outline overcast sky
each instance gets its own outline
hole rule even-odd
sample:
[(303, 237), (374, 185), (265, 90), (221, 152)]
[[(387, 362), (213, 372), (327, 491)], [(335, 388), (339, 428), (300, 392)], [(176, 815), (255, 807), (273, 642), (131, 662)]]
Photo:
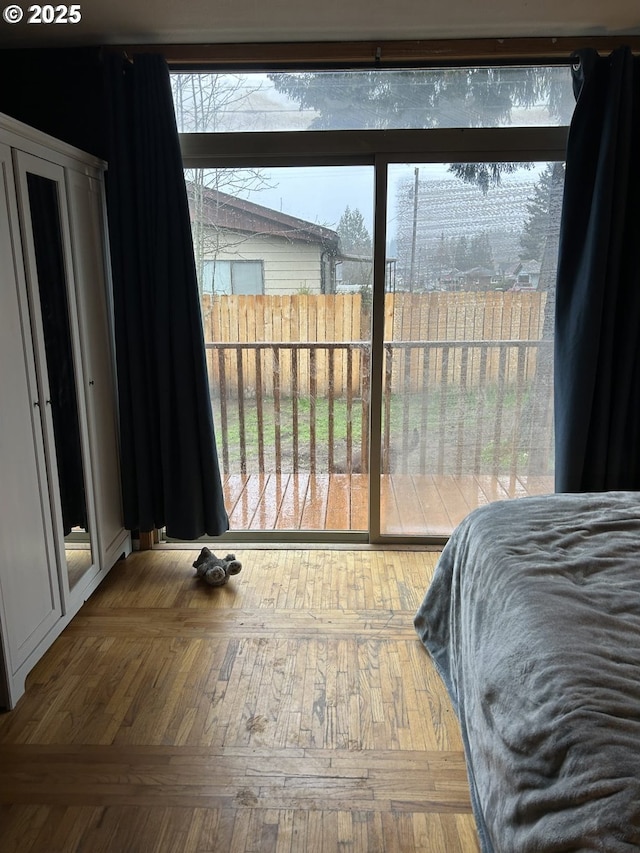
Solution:
[[(250, 199), (256, 203), (334, 229), (347, 206), (352, 210), (357, 209), (362, 213), (369, 232), (373, 233), (374, 177), (373, 166), (324, 166), (323, 167), (287, 168), (262, 171), (271, 186), (251, 194)], [(418, 166), (420, 181), (449, 179), (455, 180), (445, 164), (393, 164), (389, 171), (388, 209), (388, 239), (393, 239), (395, 235), (395, 210), (398, 187), (400, 183), (414, 180), (414, 169)], [(525, 180), (532, 183), (546, 164), (538, 164), (534, 170), (523, 170), (504, 176), (503, 183)]]
[(346, 207), (360, 210), (370, 231), (373, 223), (373, 198), (374, 176), (373, 167), (366, 166), (348, 167), (315, 167), (262, 170), (273, 187), (261, 190), (250, 197), (252, 201), (297, 217), (335, 229)]

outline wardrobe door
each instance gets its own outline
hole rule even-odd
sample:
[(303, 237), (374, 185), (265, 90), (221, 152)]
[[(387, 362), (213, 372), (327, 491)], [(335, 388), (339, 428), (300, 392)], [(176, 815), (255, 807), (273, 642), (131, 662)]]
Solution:
[(98, 570), (89, 450), (84, 412), (86, 408), (81, 360), (64, 176), (64, 169), (60, 166), (22, 152), (14, 152), (15, 159), (27, 286), (37, 365), (37, 373), (43, 416), (51, 501), (62, 580), (63, 605), (66, 611), (76, 604), (74, 590), (83, 586)]
[(10, 149), (0, 144), (0, 255), (2, 259), (0, 297), (0, 481), (4, 498), (0, 515), (0, 617), (8, 701), (12, 706), (23, 692), (24, 674), (20, 675), (21, 668), (61, 617), (61, 599), (47, 478), (42, 427), (43, 402), (37, 386), (27, 297), (22, 267), (22, 254)]
[(100, 558), (102, 567), (108, 569), (123, 552), (123, 540), (128, 540), (128, 533), (123, 529), (115, 375), (111, 328), (110, 291), (107, 285), (105, 231), (103, 219), (103, 183), (97, 177), (68, 168), (66, 174), (74, 268), (85, 379)]

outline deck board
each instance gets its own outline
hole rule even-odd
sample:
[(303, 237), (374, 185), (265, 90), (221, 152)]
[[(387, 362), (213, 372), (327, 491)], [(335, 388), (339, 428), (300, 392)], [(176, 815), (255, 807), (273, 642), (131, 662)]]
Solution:
[[(424, 482), (422, 488), (417, 489), (417, 493), (424, 519), (429, 521), (423, 521), (423, 526), (426, 524), (431, 532), (440, 531), (449, 531), (451, 528), (451, 521), (438, 486), (437, 476), (433, 475), (424, 475)], [(387, 524), (385, 528), (385, 532), (391, 532), (395, 530), (391, 524)]]
[(352, 480), (353, 475), (343, 474), (330, 475), (326, 519), (325, 523), (328, 530), (337, 530), (352, 529), (351, 520)]
[[(277, 474), (231, 475), (224, 482), (225, 501), (230, 518), (230, 530), (259, 530), (263, 531), (292, 530), (366, 530), (368, 515), (368, 476), (364, 474)], [(553, 492), (553, 477), (516, 478), (466, 475), (461, 476), (404, 474), (383, 476), (381, 483), (381, 530), (382, 534), (448, 536), (459, 522), (472, 510), (489, 502)]]
[(312, 475), (310, 479), (309, 488), (307, 494), (307, 499), (302, 516), (301, 529), (322, 530), (326, 529), (325, 527), (327, 508), (329, 481), (329, 475)]
[(303, 514), (307, 499), (307, 494), (309, 487), (310, 475), (306, 473), (295, 473), (290, 476), (288, 485), (283, 495), (276, 523), (276, 529), (301, 529)]

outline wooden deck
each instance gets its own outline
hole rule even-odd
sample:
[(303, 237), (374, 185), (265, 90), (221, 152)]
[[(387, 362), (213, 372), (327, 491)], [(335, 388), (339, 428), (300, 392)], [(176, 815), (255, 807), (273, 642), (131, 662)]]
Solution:
[[(351, 530), (360, 531), (368, 529), (368, 476), (361, 474), (345, 474), (317, 475), (299, 473), (280, 474), (227, 475), (224, 485), (226, 505), (229, 513), (231, 530), (283, 531), (288, 530), (340, 531)], [(471, 510), (492, 501), (553, 492), (553, 478), (426, 475), (387, 475), (381, 479), (381, 532), (386, 534), (447, 536)]]

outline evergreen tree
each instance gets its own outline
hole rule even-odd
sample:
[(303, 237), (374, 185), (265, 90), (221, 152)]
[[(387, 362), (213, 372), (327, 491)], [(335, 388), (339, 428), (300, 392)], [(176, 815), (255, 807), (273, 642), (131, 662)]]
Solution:
[(453, 254), (455, 268), (461, 271), (465, 271), (469, 269), (473, 266), (472, 257), (470, 251), (469, 242), (466, 236), (462, 235), (456, 241)]
[(362, 290), (372, 287), (372, 239), (366, 226), (363, 215), (357, 208), (352, 211), (348, 205), (341, 217), (336, 230), (340, 238), (340, 249), (344, 254), (358, 256), (361, 260), (342, 261), (342, 278), (344, 283), (359, 286)]
[(480, 234), (475, 235), (472, 239), (470, 249), (470, 254), (472, 261), (472, 266), (477, 267), (484, 267), (492, 270), (494, 264), (491, 244), (488, 232), (483, 230)]
[(341, 217), (337, 228), (337, 232), (340, 238), (340, 245), (342, 250), (346, 253), (365, 255), (370, 256), (372, 248), (372, 241), (368, 230), (365, 224), (363, 215), (357, 208), (352, 211), (348, 205)]
[(417, 128), (471, 126), (496, 126), (510, 122), (512, 107), (534, 105), (546, 97), (552, 113), (570, 115), (572, 104), (568, 102), (567, 86), (557, 86), (558, 75), (551, 68), (515, 68), (506, 66), (494, 68), (480, 67), (424, 70), (360, 71), (347, 74), (341, 71), (278, 73), (269, 75), (276, 89), (298, 103), (301, 109), (312, 110), (316, 113), (309, 129), (352, 129)]
[(529, 260), (541, 261), (546, 243), (550, 225), (550, 197), (554, 184), (554, 164), (549, 164), (542, 173), (539, 180), (534, 189), (534, 195), (527, 207), (529, 216), (524, 225), (520, 241), (521, 246), (520, 259), (524, 261)]
[(449, 270), (453, 265), (453, 257), (450, 240), (446, 239), (444, 232), (442, 232), (440, 238), (436, 252), (435, 259), (438, 270), (440, 273)]

